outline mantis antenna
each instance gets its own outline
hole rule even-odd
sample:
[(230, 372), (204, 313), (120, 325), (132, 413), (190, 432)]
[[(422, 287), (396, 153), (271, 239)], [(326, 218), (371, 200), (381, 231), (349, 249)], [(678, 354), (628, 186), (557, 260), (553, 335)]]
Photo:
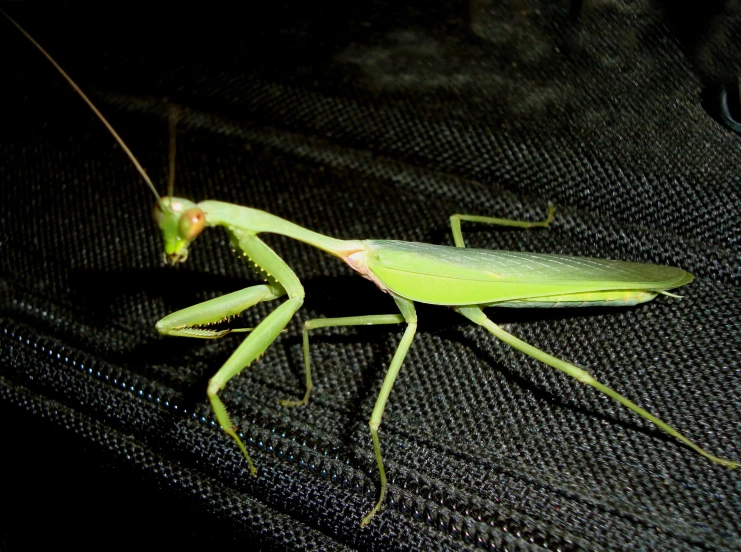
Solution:
[(677, 297), (667, 291), (691, 283), (694, 275), (675, 267), (559, 255), (465, 248), (460, 221), (526, 228), (548, 226), (554, 218), (552, 205), (545, 221), (529, 222), (455, 213), (450, 219), (455, 247), (391, 240), (340, 240), (314, 232), (266, 212), (219, 201), (192, 202), (183, 198), (173, 198), (177, 107), (169, 109), (168, 197), (161, 198), (136, 159), (100, 112), (43, 48), (3, 12), (6, 17), (40, 50), (88, 104), (125, 151), (157, 197), (160, 208), (155, 217), (163, 236), (165, 257), (172, 265), (186, 261), (189, 246), (206, 227), (222, 226), (228, 233), (232, 247), (259, 268), (268, 281), (174, 312), (156, 323), (160, 334), (213, 340), (230, 332), (208, 327), (264, 302), (288, 297), (253, 329), (250, 334), (209, 381), (207, 392), (217, 423), (233, 439), (245, 457), (252, 475), (258, 473), (219, 395), (227, 383), (264, 354), (302, 306), (306, 294), (300, 280), (285, 261), (258, 237), (258, 233), (274, 233), (298, 240), (338, 257), (394, 300), (400, 313), (306, 320), (303, 337), (306, 390), (302, 400), (280, 402), (287, 407), (306, 404), (312, 388), (308, 331), (315, 328), (406, 323), (406, 328), (388, 368), (369, 423), (381, 488), (375, 505), (360, 523), (365, 527), (384, 505), (388, 484), (381, 449), (379, 433), (385, 406), (418, 327), (414, 302), (450, 307), (516, 350), (550, 366), (613, 399), (711, 461), (730, 468), (738, 468), (740, 463), (710, 454), (657, 417), (600, 382), (583, 369), (551, 355), (504, 331), (483, 313), (484, 307), (533, 307), (628, 306), (652, 300), (660, 293)]
[[(109, 131), (122, 149), (130, 159), (145, 182), (154, 194), (158, 202), (162, 207), (162, 200), (150, 178), (133, 153), (105, 117), (96, 107), (84, 92), (40, 44), (30, 35), (13, 19), (3, 10), (0, 7), (0, 12), (30, 41), (59, 72), (86, 103)], [(171, 148), (173, 139), (171, 136)]]
[(168, 116), (169, 130), (168, 164), (167, 197), (173, 197), (174, 193), (175, 167), (176, 153), (176, 127), (180, 114), (179, 110), (176, 106), (169, 104)]

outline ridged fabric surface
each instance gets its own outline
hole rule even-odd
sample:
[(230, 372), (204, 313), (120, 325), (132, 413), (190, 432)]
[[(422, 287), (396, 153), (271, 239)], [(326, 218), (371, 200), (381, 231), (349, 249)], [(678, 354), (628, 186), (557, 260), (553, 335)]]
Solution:
[[(49, 64), (10, 24), (0, 18), (2, 114), (0, 118), (0, 305), (0, 410), (3, 440), (3, 551), (69, 544), (80, 550), (110, 546), (268, 550), (741, 550), (741, 473), (713, 465), (617, 403), (501, 343), (447, 308), (418, 305), (419, 329), (389, 400), (380, 433), (389, 480), (388, 503), (367, 529), (358, 524), (377, 498), (378, 478), (367, 422), (403, 328), (392, 326), (321, 329), (310, 334), (316, 390), (305, 408), (283, 408), (277, 400), (302, 396), (301, 326), (307, 319), (397, 312), (392, 300), (331, 256), (282, 237), (264, 236), (300, 277), (307, 291), (305, 305), (265, 355), (221, 393), (259, 470), (253, 478), (235, 444), (215, 425), (205, 393), (208, 380), (244, 337), (237, 334), (215, 341), (160, 337), (153, 324), (171, 311), (260, 282), (260, 277), (231, 250), (223, 230), (209, 230), (193, 245), (188, 263), (174, 268), (163, 265), (161, 239), (151, 217), (154, 198), (108, 133)], [(57, 6), (3, 5), (89, 93), (164, 192), (167, 161), (167, 101), (179, 107), (176, 193), (194, 200), (214, 199), (259, 208), (326, 235), (350, 239), (391, 239), (453, 245), (448, 218), (453, 212), (540, 221), (553, 203), (556, 221), (547, 229), (498, 229), (463, 223), (469, 247), (592, 257), (678, 266), (696, 276), (679, 294), (629, 308), (487, 310), (493, 320), (521, 339), (585, 369), (720, 457), (741, 460), (741, 198), (741, 136), (723, 124), (718, 92), (740, 67), (737, 3), (724, 3), (726, 20), (682, 4), (608, 1), (588, 3), (475, 1), (249, 3), (242, 11), (203, 7), (152, 14), (152, 8), (77, 2)], [(253, 307), (238, 323), (255, 326), (278, 302)]]

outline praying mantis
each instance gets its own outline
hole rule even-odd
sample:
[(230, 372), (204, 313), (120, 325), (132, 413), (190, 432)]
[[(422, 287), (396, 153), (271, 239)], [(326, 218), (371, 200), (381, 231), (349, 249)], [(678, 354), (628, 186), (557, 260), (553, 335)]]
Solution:
[[(455, 247), (384, 240), (340, 240), (313, 232), (288, 221), (259, 210), (217, 201), (194, 202), (173, 196), (173, 170), (166, 197), (161, 197), (139, 163), (104, 117), (52, 58), (19, 27), (54, 65), (84, 99), (125, 150), (156, 197), (155, 219), (163, 235), (165, 259), (172, 265), (186, 262), (190, 245), (208, 227), (221, 226), (227, 231), (232, 247), (260, 269), (267, 282), (178, 311), (160, 320), (156, 327), (162, 334), (214, 340), (236, 330), (250, 333), (210, 381), (206, 392), (218, 423), (239, 447), (254, 475), (256, 468), (219, 395), (230, 380), (261, 356), (287, 326), (304, 301), (304, 288), (290, 267), (257, 236), (261, 233), (277, 233), (305, 243), (335, 256), (394, 299), (400, 313), (308, 320), (303, 328), (303, 350), (305, 369), (305, 391), (302, 399), (281, 401), (287, 407), (307, 404), (313, 388), (309, 358), (309, 331), (320, 327), (407, 324), (385, 377), (369, 423), (380, 482), (378, 501), (360, 522), (366, 526), (382, 508), (388, 487), (379, 434), (383, 413), (394, 383), (417, 330), (416, 302), (449, 307), (516, 349), (567, 374), (613, 398), (712, 461), (734, 469), (739, 463), (713, 456), (662, 421), (590, 376), (586, 371), (531, 346), (501, 329), (482, 312), (485, 307), (534, 307), (627, 306), (645, 302), (691, 282), (694, 276), (683, 270), (673, 267), (543, 254), (467, 249), (462, 238), (461, 221), (529, 228), (549, 226), (555, 211), (550, 207), (547, 219), (537, 223), (464, 215), (452, 215), (451, 223)], [(209, 325), (242, 312), (258, 303), (286, 299), (254, 329), (213, 330)], [(174, 147), (170, 147), (170, 167), (174, 164)]]

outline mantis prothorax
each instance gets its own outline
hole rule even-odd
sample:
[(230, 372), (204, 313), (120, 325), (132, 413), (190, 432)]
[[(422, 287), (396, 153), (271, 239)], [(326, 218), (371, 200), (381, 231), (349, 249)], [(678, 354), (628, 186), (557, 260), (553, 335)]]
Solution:
[[(98, 116), (130, 158), (156, 197), (155, 220), (163, 234), (165, 259), (173, 265), (186, 261), (190, 245), (206, 227), (221, 226), (226, 230), (233, 248), (260, 269), (267, 282), (180, 310), (156, 323), (157, 330), (166, 335), (213, 339), (234, 331), (251, 332), (211, 379), (206, 392), (218, 423), (240, 448), (253, 474), (257, 471), (219, 395), (229, 381), (262, 355), (288, 324), (304, 301), (304, 289), (289, 265), (257, 236), (261, 233), (277, 233), (316, 247), (342, 260), (385, 293), (391, 295), (401, 313), (308, 320), (303, 327), (303, 352), (305, 367), (305, 394), (300, 400), (280, 402), (287, 407), (307, 404), (313, 387), (311, 373), (308, 336), (310, 330), (323, 327), (406, 323), (406, 328), (386, 374), (369, 423), (380, 480), (380, 494), (374, 507), (362, 518), (361, 527), (369, 523), (382, 506), (388, 489), (378, 432), (385, 406), (417, 327), (414, 302), (450, 307), (519, 351), (553, 367), (615, 399), (711, 461), (735, 469), (740, 463), (714, 456), (653, 415), (593, 378), (588, 372), (540, 350), (507, 333), (484, 314), (483, 307), (539, 307), (628, 306), (652, 300), (659, 294), (677, 297), (667, 291), (691, 283), (693, 275), (674, 267), (590, 258), (520, 252), (467, 249), (462, 238), (461, 221), (526, 228), (549, 226), (555, 212), (551, 205), (547, 218), (537, 223), (468, 215), (451, 215), (450, 220), (455, 247), (386, 240), (342, 240), (325, 236), (260, 210), (217, 201), (194, 202), (173, 196), (174, 119), (171, 115), (170, 173), (167, 196), (160, 197), (148, 176), (110, 124), (74, 82), (33, 38), (5, 14), (12, 23), (42, 52)], [(253, 329), (233, 330), (213, 330), (209, 325), (238, 314), (260, 302), (285, 298), (284, 302)]]

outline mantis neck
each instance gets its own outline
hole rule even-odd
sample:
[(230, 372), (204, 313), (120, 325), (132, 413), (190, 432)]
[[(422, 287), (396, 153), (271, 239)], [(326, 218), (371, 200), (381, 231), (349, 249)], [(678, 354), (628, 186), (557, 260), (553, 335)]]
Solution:
[(248, 232), (258, 233), (265, 232), (283, 235), (310, 245), (333, 255), (345, 259), (349, 254), (365, 248), (358, 240), (340, 240), (311, 231), (298, 225), (264, 211), (223, 202), (208, 200), (197, 204), (205, 213), (208, 226), (223, 226), (229, 229), (238, 229)]

